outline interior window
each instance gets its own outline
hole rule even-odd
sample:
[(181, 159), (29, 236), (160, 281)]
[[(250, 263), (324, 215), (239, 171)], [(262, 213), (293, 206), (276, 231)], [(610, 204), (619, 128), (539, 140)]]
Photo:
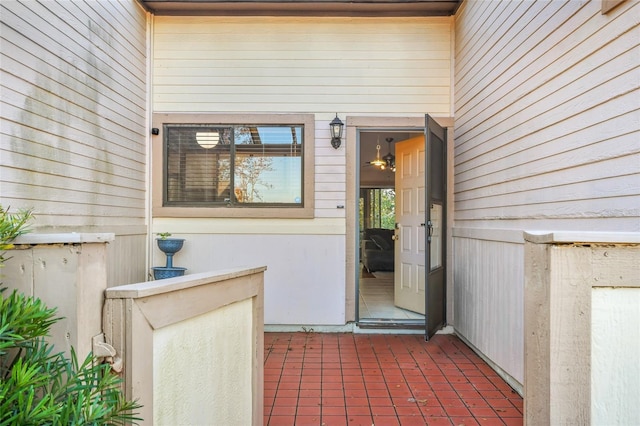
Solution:
[(164, 124), (164, 141), (165, 169), (163, 206), (243, 207), (303, 207), (304, 193), (304, 125), (260, 124), (209, 125), (205, 124)]
[(395, 193), (394, 189), (386, 188), (363, 188), (360, 192), (360, 231), (369, 228), (377, 228), (394, 229), (395, 225)]

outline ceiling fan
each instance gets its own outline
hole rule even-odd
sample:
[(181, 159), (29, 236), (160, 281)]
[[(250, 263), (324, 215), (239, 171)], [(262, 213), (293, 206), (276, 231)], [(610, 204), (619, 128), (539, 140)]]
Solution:
[(385, 164), (379, 167), (383, 170), (386, 168), (394, 172), (396, 171), (396, 156), (391, 153), (391, 142), (393, 142), (393, 138), (386, 138), (387, 143), (389, 146), (389, 152), (383, 157), (382, 158), (385, 162)]

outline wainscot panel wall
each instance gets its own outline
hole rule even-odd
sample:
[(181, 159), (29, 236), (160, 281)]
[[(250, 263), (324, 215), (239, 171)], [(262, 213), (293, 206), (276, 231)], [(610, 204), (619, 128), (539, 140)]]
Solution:
[[(345, 321), (345, 297), (344, 268), (335, 265), (344, 265), (345, 240), (344, 233), (331, 235), (331, 228), (326, 228), (323, 235), (303, 234), (294, 224), (297, 234), (289, 234), (285, 231), (269, 234), (259, 228), (285, 228), (288, 222), (299, 220), (268, 220), (260, 226), (250, 226), (241, 231), (232, 226), (226, 227), (223, 220), (193, 220), (201, 231), (194, 233), (172, 233), (180, 238), (185, 238), (184, 248), (174, 256), (173, 265), (187, 268), (186, 274), (190, 274), (245, 266), (256, 261), (268, 266), (265, 276), (265, 305), (271, 307), (265, 311), (265, 324), (298, 325), (343, 325)], [(165, 266), (165, 255), (155, 247), (153, 257), (153, 266)], [(216, 222), (223, 228), (215, 232), (210, 225)], [(161, 220), (168, 224), (173, 222)]]
[[(314, 143), (315, 163), (315, 213), (313, 219), (276, 220), (270, 219), (221, 219), (201, 220), (170, 218), (154, 219), (153, 230), (187, 234), (185, 249), (213, 264), (257, 262), (269, 266), (265, 276), (265, 322), (272, 324), (345, 324), (345, 308), (345, 288), (347, 259), (355, 254), (346, 253), (346, 210), (356, 207), (356, 199), (347, 199), (347, 185), (356, 183), (349, 180), (349, 169), (357, 164), (348, 165), (345, 146), (358, 142), (344, 137), (341, 149), (331, 148), (328, 124), (337, 113), (344, 123), (349, 116), (423, 117), (425, 113), (451, 117), (452, 18), (244, 17), (176, 17), (156, 16), (153, 23), (153, 112), (245, 113), (249, 114), (308, 113), (315, 115)], [(193, 260), (183, 256), (184, 263)]]
[[(522, 320), (518, 315), (522, 308), (523, 262), (521, 242), (523, 230), (640, 231), (640, 129), (638, 59), (640, 2), (626, 1), (604, 15), (601, 11), (601, 2), (493, 2), (465, 1), (456, 15), (455, 50), (455, 170), (454, 185), (455, 207), (454, 251), (456, 256), (466, 255), (465, 262), (456, 262), (455, 285), (456, 317), (456, 330), (517, 381), (522, 381)], [(482, 269), (475, 274), (474, 265)]]
[(511, 239), (506, 233), (487, 233), (455, 228), (454, 235), (453, 263), (455, 320), (454, 324), (456, 331), (466, 340), (474, 339), (470, 343), (484, 354), (490, 355), (490, 359), (502, 372), (507, 373), (505, 377), (510, 384), (520, 390), (523, 379), (524, 339), (523, 331), (524, 290), (521, 284), (524, 274), (524, 244), (518, 241), (523, 237), (517, 232), (511, 233)]
[[(13, 209), (32, 208), (36, 217), (32, 227), (42, 232), (113, 232), (117, 237), (125, 234), (130, 241), (123, 244), (145, 252), (146, 131), (147, 15), (136, 1), (100, 2), (21, 2), (9, 0), (0, 4), (2, 43), (1, 55), (2, 71), (0, 80), (1, 120), (0, 168), (2, 187), (0, 203)], [(145, 278), (144, 264), (111, 251), (110, 270), (118, 272), (108, 278), (111, 285), (139, 281)]]

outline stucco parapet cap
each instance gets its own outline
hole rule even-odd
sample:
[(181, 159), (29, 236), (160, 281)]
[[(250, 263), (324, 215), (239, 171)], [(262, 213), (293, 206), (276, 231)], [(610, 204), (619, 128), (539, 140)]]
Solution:
[(218, 270), (194, 274), (190, 274), (179, 277), (158, 280), (125, 285), (108, 288), (105, 292), (106, 299), (134, 299), (164, 294), (199, 286), (223, 281), (264, 272), (268, 268), (265, 266), (259, 266), (257, 267), (242, 267)]
[(47, 244), (67, 244), (90, 243), (107, 243), (115, 240), (115, 233), (49, 233), (32, 233), (19, 236), (12, 243), (15, 245), (19, 245), (26, 244), (30, 245)]
[(570, 231), (524, 231), (524, 237), (525, 241), (540, 244), (581, 244), (579, 243), (592, 244), (604, 243), (611, 244), (640, 244), (640, 232), (592, 232)]

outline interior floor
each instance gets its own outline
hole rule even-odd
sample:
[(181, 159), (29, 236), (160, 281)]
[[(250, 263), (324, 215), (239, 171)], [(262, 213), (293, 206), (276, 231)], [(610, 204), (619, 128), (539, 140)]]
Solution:
[(367, 272), (365, 268), (361, 268), (362, 273), (360, 277), (359, 292), (359, 319), (410, 320), (425, 320), (423, 315), (394, 306), (394, 283), (393, 272), (375, 272), (371, 274)]

